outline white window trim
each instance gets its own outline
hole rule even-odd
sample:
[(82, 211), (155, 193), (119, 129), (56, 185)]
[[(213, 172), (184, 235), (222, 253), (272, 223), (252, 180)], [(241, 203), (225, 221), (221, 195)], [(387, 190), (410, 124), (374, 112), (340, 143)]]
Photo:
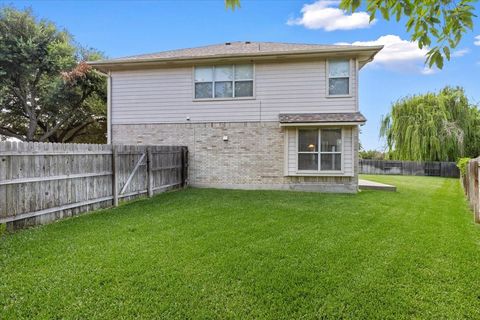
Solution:
[[(226, 64), (204, 65), (194, 65), (192, 68), (192, 99), (194, 102), (215, 101), (223, 101), (252, 100), (256, 100), (256, 68), (255, 64), (251, 63), (238, 63), (236, 64)], [(213, 73), (211, 77), (214, 77), (215, 67), (220, 66), (233, 66), (233, 70), (232, 91), (233, 89), (232, 97), (222, 97), (216, 98), (214, 97), (215, 91), (215, 79), (213, 78), (212, 85), (212, 98), (195, 98), (195, 84), (197, 83), (195, 80), (195, 67), (212, 67), (212, 71)], [(246, 97), (235, 97), (235, 81), (241, 82), (242, 81), (253, 81), (253, 95)], [(253, 70), (253, 74), (252, 79), (235, 80), (235, 66), (245, 64), (246, 64), (252, 65)], [(204, 83), (209, 83), (208, 81)]]
[[(331, 59), (327, 59), (325, 63), (326, 63), (326, 69), (325, 67), (326, 73), (325, 75), (326, 79), (326, 84), (325, 91), (326, 89), (325, 96), (328, 98), (349, 98), (353, 97), (352, 90), (352, 59), (333, 58)], [(329, 73), (329, 61), (332, 60), (347, 60), (349, 64), (349, 93), (345, 95), (330, 95), (329, 92), (329, 78), (330, 80)]]
[[(345, 147), (345, 137), (344, 128), (340, 127), (318, 127), (314, 128), (311, 128), (311, 130), (318, 130), (318, 152), (302, 152), (298, 151), (299, 143), (299, 130), (310, 130), (305, 128), (297, 128), (296, 131), (295, 144), (296, 142), (296, 174), (299, 175), (307, 174), (308, 175), (333, 175), (344, 174)], [(321, 129), (339, 129), (341, 132), (341, 137), (342, 143), (340, 152), (321, 152)], [(320, 154), (341, 154), (341, 170), (320, 170), (321, 162)], [(298, 157), (299, 154), (318, 154), (318, 170), (302, 170), (298, 168), (299, 164)]]

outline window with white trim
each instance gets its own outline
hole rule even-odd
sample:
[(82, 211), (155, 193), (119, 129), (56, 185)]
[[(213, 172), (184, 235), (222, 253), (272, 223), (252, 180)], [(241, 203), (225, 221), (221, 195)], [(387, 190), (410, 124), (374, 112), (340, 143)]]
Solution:
[(195, 67), (194, 75), (195, 99), (214, 99), (237, 98), (253, 97), (254, 75), (253, 64), (240, 64), (238, 65), (201, 66)]
[(298, 129), (298, 171), (342, 171), (342, 130), (337, 128), (323, 128), (321, 129)]
[(350, 95), (350, 64), (349, 60), (328, 60), (328, 96), (345, 95)]

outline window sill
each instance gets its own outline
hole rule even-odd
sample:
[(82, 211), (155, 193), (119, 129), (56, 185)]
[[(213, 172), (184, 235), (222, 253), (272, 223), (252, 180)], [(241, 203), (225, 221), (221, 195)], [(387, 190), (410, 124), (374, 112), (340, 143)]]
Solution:
[(224, 101), (239, 101), (250, 100), (254, 100), (257, 98), (253, 97), (240, 97), (236, 98), (213, 98), (197, 99), (193, 99), (193, 102), (207, 102)]
[(327, 95), (324, 97), (329, 98), (353, 98), (353, 95), (349, 94), (350, 95)]
[(298, 172), (286, 174), (288, 175), (285, 176), (305, 176), (322, 177), (326, 177), (331, 176), (329, 177), (336, 176), (340, 177), (343, 176), (351, 176), (344, 173), (346, 172), (342, 171), (321, 171), (323, 172), (317, 171), (296, 171)]

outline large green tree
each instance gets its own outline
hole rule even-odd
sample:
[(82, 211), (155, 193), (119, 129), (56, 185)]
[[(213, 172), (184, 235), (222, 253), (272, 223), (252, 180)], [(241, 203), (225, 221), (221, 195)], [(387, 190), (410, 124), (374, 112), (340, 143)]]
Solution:
[(400, 160), (435, 161), (454, 161), (458, 158), (466, 156), (474, 157), (480, 155), (480, 113), (477, 106), (469, 102), (462, 88), (446, 87), (439, 92), (416, 95), (403, 98), (393, 104), (390, 112), (382, 120), (380, 135), (386, 139), (389, 158)]
[[(474, 13), (475, 9), (473, 5), (478, 0), (364, 0), (341, 0), (340, 4), (340, 8), (353, 12), (359, 8), (363, 2), (372, 22), (379, 14), (386, 20), (395, 19), (398, 23), (403, 17), (405, 22), (405, 27), (410, 36), (412, 41), (417, 41), (420, 48), (426, 47), (430, 47), (426, 60), (431, 67), (434, 64), (441, 69), (444, 63), (444, 58), (450, 60), (450, 52), (458, 45), (464, 34), (473, 29), (473, 18), (476, 17)], [(233, 9), (240, 6), (240, 0), (225, 0), (226, 7)]]
[(106, 119), (105, 103), (106, 99), (106, 79), (94, 71), (83, 61), (100, 58), (100, 54), (96, 51), (83, 49), (75, 45), (71, 37), (66, 31), (60, 30), (50, 21), (36, 19), (30, 10), (20, 11), (10, 7), (5, 7), (0, 10), (0, 135), (18, 138), (23, 141), (58, 142), (105, 142), (104, 124)]

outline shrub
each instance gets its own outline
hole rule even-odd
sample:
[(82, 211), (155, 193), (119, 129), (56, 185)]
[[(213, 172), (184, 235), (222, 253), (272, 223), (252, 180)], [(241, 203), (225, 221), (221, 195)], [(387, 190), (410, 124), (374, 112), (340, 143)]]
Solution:
[(457, 166), (460, 170), (462, 176), (464, 176), (466, 173), (467, 168), (468, 164), (468, 163), (471, 159), (472, 158), (465, 157), (463, 158), (459, 158), (456, 163)]

